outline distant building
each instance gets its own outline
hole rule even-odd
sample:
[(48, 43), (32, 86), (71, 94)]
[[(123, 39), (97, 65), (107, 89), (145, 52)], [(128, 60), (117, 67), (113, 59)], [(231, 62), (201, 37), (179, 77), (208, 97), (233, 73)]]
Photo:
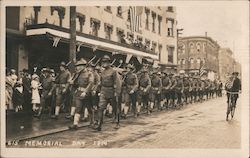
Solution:
[(213, 80), (218, 77), (219, 73), (219, 66), (218, 53), (220, 46), (212, 38), (203, 36), (192, 36), (188, 37), (184, 37), (178, 38), (178, 71), (183, 70), (187, 73), (195, 74), (199, 74), (201, 69), (203, 69), (208, 78), (212, 79)]
[(219, 53), (219, 76), (222, 81), (225, 82), (228, 76), (228, 75), (232, 74), (232, 72), (236, 71), (240, 73), (241, 75), (241, 67), (239, 63), (237, 62), (236, 61), (233, 57), (233, 51), (232, 53), (231, 49), (227, 48), (220, 48)]
[[(83, 57), (87, 59), (93, 58), (93, 52), (99, 58), (106, 54), (113, 54), (113, 58), (125, 60), (129, 57), (133, 61), (138, 64), (141, 64), (143, 60), (153, 60), (171, 67), (177, 65), (177, 59), (176, 16), (176, 8), (169, 6), (156, 6), (136, 7), (135, 13), (133, 13), (133, 7), (125, 6), (88, 6), (80, 7), (76, 6), (76, 46), (77, 58)], [(51, 67), (55, 67), (62, 61), (68, 62), (70, 58), (69, 50), (70, 30), (70, 6), (25, 6), (21, 7), (6, 7), (6, 40), (7, 44), (6, 49), (6, 67), (21, 70), (24, 68), (41, 67), (47, 66)], [(119, 64), (118, 59), (115, 64)]]

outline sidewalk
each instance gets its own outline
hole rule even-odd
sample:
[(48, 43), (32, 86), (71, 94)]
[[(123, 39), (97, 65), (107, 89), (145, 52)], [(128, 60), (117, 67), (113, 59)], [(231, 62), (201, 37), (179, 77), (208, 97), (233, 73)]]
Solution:
[[(58, 119), (56, 120), (50, 119), (49, 115), (47, 114), (42, 116), (40, 120), (32, 117), (32, 114), (28, 113), (22, 113), (18, 114), (14, 114), (8, 115), (6, 117), (6, 141), (13, 140), (25, 140), (30, 138), (34, 138), (39, 136), (46, 135), (63, 131), (68, 130), (68, 126), (72, 124), (72, 121), (65, 119), (66, 113), (64, 113), (60, 114)], [(89, 122), (82, 122), (79, 126), (81, 127), (90, 125), (89, 124)]]

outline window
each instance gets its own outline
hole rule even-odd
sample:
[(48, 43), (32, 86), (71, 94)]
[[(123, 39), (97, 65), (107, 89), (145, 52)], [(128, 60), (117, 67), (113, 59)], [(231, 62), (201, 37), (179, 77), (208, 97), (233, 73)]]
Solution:
[(127, 21), (130, 21), (130, 17), (131, 19), (130, 14), (130, 9), (128, 9), (128, 16)]
[(105, 37), (106, 39), (111, 40), (111, 35), (113, 31), (113, 26), (109, 24), (105, 23), (104, 25), (105, 29)]
[(111, 8), (111, 6), (106, 6), (104, 10), (110, 13), (112, 13)]
[(161, 24), (162, 18), (159, 14), (158, 17), (158, 33), (160, 36), (161, 32)]
[(201, 59), (199, 58), (197, 58), (196, 62), (197, 60), (197, 64), (200, 64), (201, 63)]
[(159, 54), (159, 59), (161, 59), (161, 54), (162, 48), (162, 44), (158, 44)]
[(147, 51), (150, 51), (150, 40), (149, 39), (145, 39), (145, 47)]
[(194, 44), (192, 42), (189, 44), (190, 52), (190, 53), (194, 53)]
[(62, 26), (62, 20), (64, 19), (65, 13), (65, 7), (53, 6), (51, 8), (51, 15), (53, 15), (55, 10), (56, 11), (58, 12), (59, 20), (59, 26)]
[(167, 46), (168, 58), (168, 62), (173, 63), (174, 47), (172, 46)]
[(122, 17), (122, 8), (123, 7), (119, 6), (117, 8), (117, 16)]
[(167, 31), (167, 36), (174, 36), (173, 30), (174, 20), (172, 19), (167, 19), (167, 29), (168, 33)]
[(83, 30), (83, 26), (85, 21), (85, 15), (82, 14), (77, 12), (76, 15), (76, 16), (79, 20), (80, 28), (80, 32), (84, 31)]
[(168, 8), (167, 6), (167, 11), (169, 12), (173, 12), (173, 6), (169, 6)]
[(126, 43), (125, 38), (124, 30), (119, 28), (116, 28), (117, 35), (118, 39), (118, 42), (122, 43)]
[(182, 59), (182, 64), (184, 65), (186, 61), (185, 59)]
[(149, 16), (150, 10), (147, 8), (145, 8), (146, 19), (145, 28), (145, 29), (149, 30)]
[(153, 18), (152, 27), (152, 32), (155, 32), (155, 25), (156, 13), (152, 11), (152, 20)]
[(200, 52), (201, 48), (201, 44), (199, 43), (197, 43), (196, 46), (197, 52)]
[(34, 24), (37, 24), (38, 22), (38, 12), (40, 12), (41, 7), (39, 6), (35, 6), (33, 7), (34, 11), (34, 17), (35, 15), (34, 20)]
[(91, 27), (90, 25), (91, 29), (92, 32), (90, 33), (95, 36), (98, 36), (98, 31), (100, 27), (100, 20), (99, 20), (92, 18), (90, 19), (90, 23)]
[(190, 58), (190, 63), (193, 64), (194, 63), (194, 59), (192, 58)]

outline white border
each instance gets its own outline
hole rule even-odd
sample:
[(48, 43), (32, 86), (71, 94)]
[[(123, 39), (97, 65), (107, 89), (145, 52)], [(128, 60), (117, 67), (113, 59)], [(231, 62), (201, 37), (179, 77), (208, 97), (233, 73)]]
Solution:
[[(0, 93), (1, 107), (1, 156), (6, 157), (84, 157), (82, 156), (89, 157), (150, 157), (148, 158), (157, 157), (184, 157), (201, 158), (214, 157), (223, 158), (221, 157), (233, 158), (240, 157), (245, 158), (249, 156), (249, 54), (241, 54), (244, 62), (240, 64), (242, 64), (242, 78), (244, 82), (242, 83), (241, 108), (242, 115), (241, 128), (241, 149), (172, 149), (105, 149), (23, 149), (5, 148), (5, 128), (5, 112), (4, 108), (5, 102), (4, 103), (5, 93), (5, 76), (4, 78), (5, 70), (5, 26), (5, 6), (12, 6), (21, 5), (25, 6), (40, 5), (42, 6), (57, 5), (59, 4), (63, 6), (75, 5), (79, 6), (79, 4), (86, 6), (90, 6), (97, 5), (102, 6), (113, 3), (109, 5), (131, 5), (132, 2), (134, 6), (135, 5), (176, 5), (191, 4), (195, 6), (203, 5), (208, 6), (212, 3), (216, 3), (219, 5), (223, 5), (230, 4), (234, 3), (236, 5), (244, 3), (249, 6), (249, 1), (201, 1), (178, 1), (142, 1), (144, 0), (136, 1), (81, 1), (77, 0), (73, 1), (63, 1), (59, 0), (55, 1), (48, 0), (38, 1), (28, 0), (24, 1), (14, 0), (3, 0), (1, 3), (1, 42), (1, 60), (0, 65), (1, 67), (0, 72), (1, 80), (0, 78), (2, 88)], [(249, 24), (249, 18), (246, 23)]]

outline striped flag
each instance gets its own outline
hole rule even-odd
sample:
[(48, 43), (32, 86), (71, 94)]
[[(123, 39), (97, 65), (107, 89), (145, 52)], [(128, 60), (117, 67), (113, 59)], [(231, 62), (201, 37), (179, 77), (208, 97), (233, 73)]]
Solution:
[(202, 63), (204, 62), (200, 62), (200, 68), (199, 73), (201, 77), (206, 71), (205, 68), (205, 64)]
[(138, 32), (140, 30), (141, 26), (141, 15), (143, 11), (143, 7), (141, 7), (137, 6), (137, 7), (134, 6), (129, 8), (130, 14), (130, 28), (132, 32)]
[(61, 38), (59, 37), (53, 37), (53, 47), (57, 47), (58, 44)]

